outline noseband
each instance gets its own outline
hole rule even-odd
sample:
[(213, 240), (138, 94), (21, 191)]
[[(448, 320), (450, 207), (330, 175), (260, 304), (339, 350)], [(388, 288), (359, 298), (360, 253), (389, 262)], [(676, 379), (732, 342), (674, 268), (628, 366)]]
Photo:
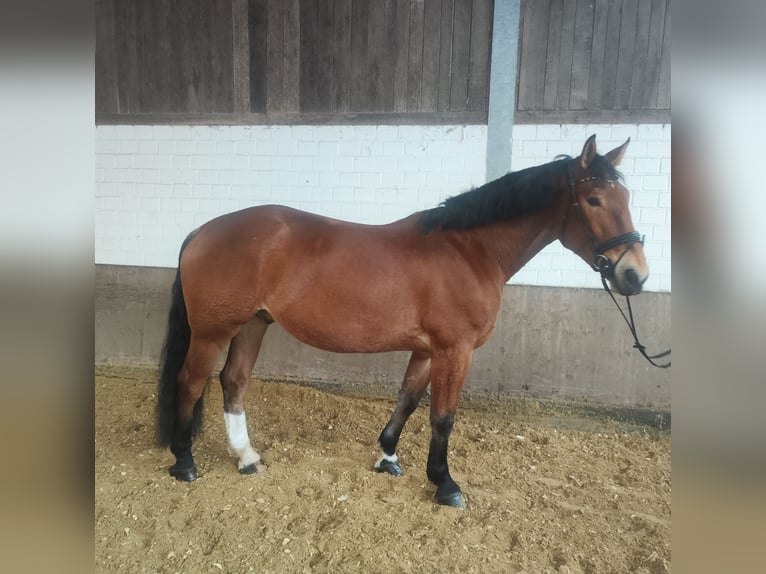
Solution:
[[(665, 357), (671, 354), (671, 349), (651, 356), (646, 352), (646, 348), (638, 339), (629, 295), (625, 295), (628, 312), (627, 316), (617, 301), (606, 280), (613, 279), (617, 265), (634, 244), (644, 245), (644, 236), (635, 231), (624, 233), (602, 242), (597, 242), (590, 227), (587, 223), (581, 209), (576, 192), (576, 186), (581, 183), (589, 181), (602, 181), (613, 186), (617, 182), (597, 177), (587, 177), (575, 181), (572, 176), (571, 170), (567, 170), (572, 199), (572, 206), (578, 214), (578, 218), (588, 233), (591, 239), (591, 247), (593, 258), (592, 269), (600, 274), (602, 285), (616, 305), (627, 325), (634, 339), (633, 345), (650, 364), (659, 368), (667, 368), (671, 366), (671, 361), (661, 364), (656, 363), (654, 359)], [(605, 253), (610, 250), (621, 245), (626, 246), (616, 261), (612, 261)]]

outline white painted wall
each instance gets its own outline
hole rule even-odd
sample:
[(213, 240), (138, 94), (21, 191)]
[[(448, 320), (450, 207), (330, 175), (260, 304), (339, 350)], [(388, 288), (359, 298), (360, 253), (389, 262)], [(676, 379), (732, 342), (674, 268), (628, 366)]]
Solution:
[[(364, 223), (386, 223), (437, 204), (445, 198), (484, 183), (487, 133), (487, 126), (99, 126), (96, 131), (96, 192), (95, 263), (166, 267), (176, 267), (179, 245), (191, 230), (217, 215), (258, 204), (278, 203), (333, 217)], [(622, 171), (632, 192), (634, 223), (647, 236), (646, 247), (652, 269), (647, 290), (670, 290), (670, 126), (514, 126), (512, 170), (548, 162), (561, 153), (577, 154), (588, 135), (595, 133), (602, 153), (632, 137)], [(555, 242), (512, 279), (512, 283), (574, 287), (601, 287), (597, 277), (582, 261)]]
[(96, 251), (96, 263), (176, 267), (180, 244), (189, 232), (212, 217), (254, 205), (276, 203), (350, 221), (373, 224), (390, 222), (439, 203), (445, 197), (484, 183), (486, 136), (486, 126), (110, 126), (97, 127)]

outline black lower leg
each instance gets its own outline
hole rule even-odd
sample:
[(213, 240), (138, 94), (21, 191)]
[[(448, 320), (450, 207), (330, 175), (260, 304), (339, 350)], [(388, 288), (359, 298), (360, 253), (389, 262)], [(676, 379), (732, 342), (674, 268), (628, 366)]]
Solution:
[[(396, 453), (396, 449), (403, 429), (407, 420), (412, 413), (416, 409), (420, 399), (420, 395), (405, 392), (401, 393), (395, 410), (391, 418), (379, 436), (378, 442), (383, 453), (389, 457), (394, 457)], [(398, 462), (390, 460), (384, 458), (376, 464), (375, 469), (379, 472), (386, 472), (395, 476), (399, 476), (404, 473)]]
[(197, 478), (197, 472), (191, 449), (192, 443), (192, 428), (191, 421), (185, 424), (177, 424), (171, 445), (171, 451), (176, 457), (176, 463), (169, 468), (169, 474), (180, 481), (190, 482)]
[(436, 496), (437, 502), (445, 505), (462, 508), (464, 507), (461, 490), (450, 475), (447, 461), (448, 443), (450, 434), (454, 424), (454, 414), (444, 414), (432, 420), (432, 435), (427, 465), (427, 475), (430, 481), (437, 486)]

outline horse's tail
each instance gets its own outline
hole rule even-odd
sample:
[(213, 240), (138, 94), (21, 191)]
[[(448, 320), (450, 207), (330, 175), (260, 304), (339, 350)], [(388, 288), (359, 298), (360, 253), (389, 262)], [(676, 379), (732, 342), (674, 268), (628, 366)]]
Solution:
[[(171, 291), (172, 297), (168, 320), (167, 332), (160, 359), (160, 374), (158, 386), (158, 399), (156, 413), (157, 420), (156, 437), (157, 444), (162, 447), (169, 446), (173, 437), (176, 420), (176, 399), (178, 383), (178, 376), (182, 368), (190, 345), (191, 331), (188, 320), (187, 311), (181, 283), (180, 268), (180, 257), (195, 233), (191, 233), (186, 239), (182, 245), (179, 255), (179, 263), (174, 283)], [(193, 415), (192, 428), (192, 434), (195, 435), (201, 426), (203, 400), (202, 396), (195, 406)]]

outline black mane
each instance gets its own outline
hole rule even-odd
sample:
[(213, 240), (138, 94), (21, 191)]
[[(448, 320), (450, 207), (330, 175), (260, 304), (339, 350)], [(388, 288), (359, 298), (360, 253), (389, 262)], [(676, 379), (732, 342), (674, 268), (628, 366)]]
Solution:
[[(421, 231), (426, 234), (436, 229), (469, 229), (515, 218), (544, 209), (554, 201), (562, 181), (568, 182), (567, 168), (572, 158), (568, 156), (559, 156), (552, 162), (510, 173), (479, 187), (449, 198), (436, 207), (422, 212), (420, 222)], [(604, 156), (596, 155), (587, 169), (592, 176), (607, 179), (617, 179), (619, 175), (610, 162)]]

